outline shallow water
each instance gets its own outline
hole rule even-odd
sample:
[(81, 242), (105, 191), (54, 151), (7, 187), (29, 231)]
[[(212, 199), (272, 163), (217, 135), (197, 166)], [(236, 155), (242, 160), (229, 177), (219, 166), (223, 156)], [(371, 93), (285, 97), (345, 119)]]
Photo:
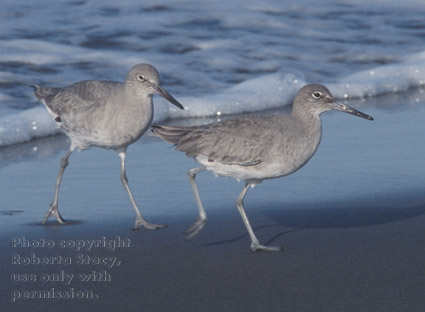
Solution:
[(137, 63), (148, 62), (158, 68), (163, 85), (188, 109), (180, 112), (166, 104), (161, 98), (155, 97), (155, 120), (209, 116), (264, 110), (289, 104), (296, 91), (305, 83), (321, 83), (327, 85), (337, 98), (369, 98), (386, 93), (398, 94), (408, 89), (422, 90), (425, 80), (425, 24), (423, 20), (425, 8), (419, 0), (404, 1), (402, 7), (398, 1), (386, 1), (385, 6), (361, 0), (344, 4), (337, 1), (239, 1), (220, 3), (213, 1), (143, 1), (126, 0), (119, 3), (111, 1), (72, 1), (59, 3), (49, 0), (43, 0), (34, 4), (5, 3), (0, 14), (2, 22), (0, 33), (0, 145), (5, 146), (58, 133), (42, 105), (36, 101), (29, 86), (34, 84), (62, 86), (86, 79), (123, 80), (130, 67)]
[[(425, 130), (423, 121), (425, 106), (422, 102), (415, 106), (399, 105), (387, 110), (381, 108), (389, 103), (392, 96), (375, 98), (375, 106), (368, 107), (366, 112), (376, 118), (372, 122), (339, 112), (326, 113), (322, 115), (323, 127), (323, 138), (318, 150), (308, 164), (294, 174), (284, 178), (266, 181), (248, 193), (260, 202), (271, 199), (298, 202), (302, 199), (308, 202), (325, 202), (331, 200), (352, 201), (359, 198), (402, 192), (423, 192), (423, 156), (425, 152)], [(193, 197), (186, 175), (188, 169), (197, 166), (196, 162), (155, 137), (145, 135), (142, 139), (129, 147), (127, 162), (129, 179), (136, 196), (142, 203), (142, 207), (154, 215), (171, 217), (188, 214), (195, 214)], [(20, 216), (22, 223), (39, 222), (52, 196), (60, 159), (65, 153), (70, 143), (64, 134), (31, 141), (27, 143), (0, 148), (0, 174), (2, 186), (0, 196), (9, 205), (3, 211), (21, 211), (29, 198), (18, 195), (30, 191), (33, 204), (37, 211), (27, 208)], [(93, 211), (87, 209), (86, 199), (92, 202), (93, 207), (102, 207), (100, 214), (107, 220), (125, 217), (132, 219), (133, 213), (119, 179), (119, 159), (115, 152), (92, 147), (89, 151), (74, 152), (70, 159), (70, 164), (65, 173), (61, 201), (69, 202), (60, 205), (71, 205), (71, 217), (83, 220), (92, 219)], [(205, 201), (215, 204), (213, 210), (233, 209), (235, 199), (243, 184), (227, 178), (215, 178), (211, 173), (202, 173), (198, 178)], [(214, 118), (172, 120), (168, 123), (182, 125), (207, 123)], [(356, 107), (363, 106), (362, 100), (350, 100), (349, 105)], [(171, 204), (170, 208), (166, 203), (156, 204), (154, 198), (160, 198)], [(115, 206), (127, 206), (127, 214)], [(174, 209), (174, 202), (185, 209)], [(144, 196), (150, 198), (151, 204), (145, 203)], [(76, 201), (75, 194), (82, 195)], [(330, 187), (328, 193), (323, 187)], [(222, 196), (228, 193), (226, 201)]]
[[(213, 311), (230, 309), (234, 311), (285, 310), (292, 311), (421, 311), (425, 307), (423, 278), (425, 201), (423, 156), (425, 152), (424, 101), (412, 106), (393, 103), (392, 109), (381, 109), (394, 100), (393, 96), (374, 97), (373, 105), (365, 110), (376, 119), (372, 122), (339, 112), (323, 114), (323, 138), (316, 154), (303, 168), (288, 177), (266, 181), (250, 190), (245, 199), (245, 209), (258, 238), (263, 244), (284, 246), (285, 253), (252, 253), (249, 248), (250, 240), (235, 204), (243, 183), (205, 173), (198, 175), (198, 187), (209, 219), (203, 231), (191, 240), (186, 240), (183, 231), (197, 218), (197, 208), (186, 174), (188, 169), (196, 166), (195, 162), (157, 138), (146, 136), (129, 147), (127, 161), (127, 175), (136, 200), (147, 221), (170, 225), (158, 231), (131, 231), (136, 216), (121, 183), (119, 158), (115, 152), (94, 148), (87, 151), (73, 153), (63, 179), (59, 202), (60, 212), (69, 223), (61, 227), (52, 218), (45, 227), (40, 224), (52, 198), (60, 159), (67, 149), (67, 139), (63, 135), (43, 138), (26, 143), (0, 148), (1, 163), (0, 178), (0, 264), (2, 306), (11, 311), (76, 311), (115, 311), (120, 309), (166, 311), (171, 308), (189, 311)], [(33, 253), (40, 257), (62, 256), (74, 258), (79, 254), (97, 257), (118, 257), (123, 265), (106, 271), (113, 279), (109, 282), (78, 282), (77, 275), (104, 270), (100, 265), (13, 265), (10, 258), (15, 254), (25, 257)], [(82, 240), (113, 239), (117, 236), (131, 240), (131, 247), (112, 252), (99, 248), (87, 252), (66, 248), (12, 248), (11, 240), (23, 236), (30, 240), (46, 239), (54, 242)], [(61, 292), (71, 289), (93, 291), (99, 298), (82, 300), (38, 299), (11, 299), (12, 292), (49, 290), (53, 287)], [(75, 280), (67, 286), (64, 282), (13, 282), (11, 273), (56, 274), (61, 271), (75, 275)], [(181, 124), (207, 122), (211, 119), (184, 119), (168, 121)], [(348, 103), (357, 108), (368, 104), (359, 99)]]
[[(358, 0), (345, 4), (338, 1), (200, 1), (72, 1), (62, 2), (43, 0), (32, 3), (2, 3), (0, 37), (0, 271), (1, 307), (11, 311), (116, 311), (120, 310), (245, 311), (421, 311), (425, 309), (424, 290), (424, 207), (425, 101), (425, 39), (424, 6), (420, 0), (374, 2)], [(162, 85), (188, 108), (180, 113), (155, 96), (155, 122), (179, 125), (200, 124), (227, 118), (227, 114), (258, 111), (277, 113), (288, 112), (292, 96), (305, 83), (323, 83), (341, 100), (375, 118), (373, 122), (338, 112), (322, 114), (323, 138), (316, 154), (302, 169), (285, 178), (266, 181), (250, 190), (245, 199), (246, 212), (260, 241), (268, 245), (284, 245), (285, 253), (250, 253), (248, 235), (234, 203), (243, 183), (205, 173), (198, 175), (199, 191), (209, 218), (204, 230), (192, 240), (185, 240), (183, 232), (197, 217), (197, 208), (187, 177), (187, 169), (197, 166), (195, 162), (158, 139), (146, 135), (128, 148), (127, 173), (136, 201), (148, 221), (170, 225), (159, 231), (131, 231), (135, 215), (121, 182), (119, 157), (114, 152), (96, 148), (73, 154), (63, 179), (59, 201), (60, 211), (69, 224), (61, 227), (52, 220), (45, 226), (39, 225), (51, 201), (60, 160), (68, 148), (68, 140), (54, 126), (44, 107), (34, 99), (30, 84), (62, 86), (85, 79), (123, 80), (130, 66), (142, 62), (152, 63), (160, 71)], [(12, 254), (48, 256), (76, 256), (76, 251), (60, 249), (19, 249), (10, 247), (12, 238), (24, 236), (30, 239), (65, 240), (111, 238), (117, 235), (131, 239), (131, 248), (114, 252), (97, 249), (84, 254), (95, 256), (116, 256), (124, 263), (120, 268), (108, 270), (113, 281), (100, 283), (12, 282), (11, 273), (55, 274), (60, 270), (75, 274), (99, 270), (99, 266), (15, 265), (11, 263)], [(95, 300), (58, 300), (38, 299), (11, 301), (11, 291), (51, 289), (64, 290), (72, 288), (93, 290), (99, 297)]]

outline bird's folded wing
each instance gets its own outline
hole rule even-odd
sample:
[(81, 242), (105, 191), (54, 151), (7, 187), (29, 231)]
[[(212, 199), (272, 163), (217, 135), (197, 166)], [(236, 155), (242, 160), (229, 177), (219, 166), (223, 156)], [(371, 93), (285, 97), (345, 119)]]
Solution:
[(65, 114), (84, 111), (94, 107), (104, 105), (109, 98), (122, 84), (118, 82), (106, 81), (83, 81), (64, 88), (38, 87), (35, 92), (36, 97), (40, 100), (54, 113), (60, 116)]
[(246, 116), (227, 120), (219, 123), (196, 127), (180, 139), (176, 146), (177, 150), (184, 151), (190, 157), (195, 157), (199, 155), (207, 157), (210, 161), (214, 161), (230, 165), (252, 166), (261, 163), (267, 155), (270, 148), (270, 142), (273, 142), (274, 131), (268, 127), (271, 116)]

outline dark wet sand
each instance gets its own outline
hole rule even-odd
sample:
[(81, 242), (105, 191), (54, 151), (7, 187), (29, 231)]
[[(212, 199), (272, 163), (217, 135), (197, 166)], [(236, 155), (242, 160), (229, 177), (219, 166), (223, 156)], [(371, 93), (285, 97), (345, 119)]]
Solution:
[[(196, 218), (198, 211), (185, 173), (195, 163), (154, 138), (145, 138), (130, 147), (127, 158), (129, 183), (144, 215), (151, 222), (169, 224), (167, 228), (156, 231), (131, 231), (135, 215), (119, 179), (119, 158), (115, 153), (96, 149), (72, 155), (63, 182), (60, 204), (62, 215), (71, 222), (64, 226), (56, 225), (53, 218), (46, 227), (39, 225), (51, 200), (60, 158), (65, 152), (66, 142), (61, 136), (0, 150), (2, 158), (0, 176), (1, 295), (1, 311), (372, 311), (425, 311), (425, 194), (424, 189), (425, 109), (423, 104), (389, 110), (361, 107), (355, 103), (348, 103), (376, 117), (373, 122), (338, 113), (324, 115), (324, 134), (318, 152), (306, 166), (292, 176), (266, 182), (249, 191), (245, 201), (247, 214), (261, 243), (269, 245), (284, 245), (285, 253), (252, 253), (249, 248), (250, 240), (234, 203), (243, 184), (206, 173), (199, 175), (199, 188), (209, 218), (205, 229), (192, 240), (186, 240), (183, 232)], [(58, 247), (59, 241), (114, 239), (118, 236), (131, 241), (130, 246), (110, 251), (100, 247), (87, 251)], [(98, 299), (23, 299), (27, 291), (51, 290), (59, 291), (91, 291)], [(70, 257), (72, 264), (12, 264), (13, 255), (28, 256), (32, 253), (39, 257)], [(101, 264), (76, 265), (78, 255), (93, 257), (116, 257), (122, 264), (112, 269)], [(12, 237), (31, 240), (49, 239), (56, 244), (53, 248), (11, 247)], [(111, 281), (77, 282), (77, 275), (94, 271), (106, 273)], [(39, 281), (43, 274), (56, 274), (62, 271), (75, 276), (71, 283)], [(20, 274), (36, 274), (36, 282), (13, 282), (10, 277)]]

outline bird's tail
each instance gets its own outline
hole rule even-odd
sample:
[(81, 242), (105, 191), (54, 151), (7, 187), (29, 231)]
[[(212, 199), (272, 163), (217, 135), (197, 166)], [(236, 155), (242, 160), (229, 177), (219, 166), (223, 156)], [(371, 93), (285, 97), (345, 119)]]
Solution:
[(30, 87), (34, 88), (34, 95), (35, 95), (37, 99), (41, 101), (46, 100), (46, 102), (49, 102), (49, 99), (53, 98), (61, 89), (62, 88), (48, 87), (41, 87), (38, 85), (31, 85)]
[(182, 138), (191, 131), (189, 129), (188, 127), (183, 127), (161, 126), (152, 126), (151, 133), (152, 134), (159, 137), (165, 141), (174, 144), (178, 144), (181, 138)]

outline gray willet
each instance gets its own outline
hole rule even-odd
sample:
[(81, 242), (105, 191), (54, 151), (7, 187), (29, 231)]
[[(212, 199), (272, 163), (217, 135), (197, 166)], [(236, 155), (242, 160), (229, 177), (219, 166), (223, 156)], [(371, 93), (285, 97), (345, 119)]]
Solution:
[(160, 95), (179, 108), (184, 109), (181, 104), (159, 85), (159, 75), (155, 68), (147, 64), (137, 64), (129, 72), (124, 83), (112, 81), (82, 81), (66, 87), (58, 88), (34, 86), (34, 94), (45, 106), (58, 126), (67, 134), (71, 142), (69, 150), (61, 160), (59, 173), (57, 178), (54, 198), (47, 213), (42, 222), (44, 224), (53, 213), (60, 224), (66, 223), (58, 211), (58, 195), (63, 173), (68, 164), (68, 160), (72, 152), (76, 149), (83, 150), (94, 146), (103, 148), (116, 150), (121, 158), (121, 181), (127, 192), (137, 216), (135, 223), (135, 228), (143, 226), (148, 229), (156, 229), (163, 226), (149, 223), (144, 219), (135, 202), (128, 184), (125, 167), (125, 159), (127, 147), (141, 137), (149, 127), (153, 118), (153, 106), (152, 97), (155, 93)]
[(232, 177), (239, 180), (245, 180), (245, 185), (236, 201), (236, 205), (241, 215), (252, 241), (251, 250), (279, 251), (284, 249), (280, 247), (268, 247), (260, 244), (253, 231), (244, 210), (243, 201), (249, 187), (260, 183), (265, 179), (270, 179), (290, 175), (303, 166), (314, 154), (319, 144), (321, 137), (321, 127), (320, 114), (329, 110), (338, 110), (370, 120), (373, 118), (346, 105), (336, 102), (328, 89), (322, 85), (310, 84), (301, 88), (294, 98), (292, 111), (291, 115), (242, 116), (219, 122), (198, 126), (184, 127), (154, 126), (152, 130), (153, 134), (175, 145), (177, 150), (185, 152), (188, 157), (193, 157), (203, 166), (188, 171), (190, 181), (197, 203), (199, 211), (199, 217), (192, 226), (187, 229), (189, 239), (200, 232), (204, 226), (207, 218), (198, 191), (195, 179), (197, 174), (206, 169), (213, 171), (217, 175)]

